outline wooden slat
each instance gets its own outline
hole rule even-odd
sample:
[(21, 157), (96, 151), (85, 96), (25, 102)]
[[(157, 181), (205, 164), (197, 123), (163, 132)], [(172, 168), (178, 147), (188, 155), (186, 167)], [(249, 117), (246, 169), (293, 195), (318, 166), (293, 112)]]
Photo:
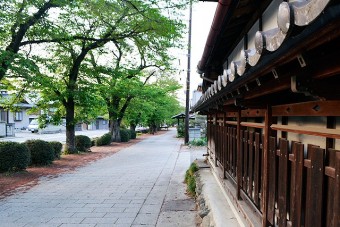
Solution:
[(291, 212), (290, 210), (291, 216), (292, 226), (300, 227), (301, 225), (302, 211), (302, 203), (303, 169), (304, 149), (304, 145), (300, 143), (296, 142), (292, 142), (292, 151), (295, 157), (294, 168), (292, 168), (292, 173), (291, 194)]
[(276, 176), (276, 138), (274, 137), (270, 137), (269, 146), (268, 159), (269, 157), (269, 169), (268, 176), (269, 180), (268, 185), (268, 205), (267, 218), (269, 222), (273, 225), (274, 225), (274, 220), (275, 212), (274, 214), (275, 206), (275, 196)]
[(333, 219), (332, 217), (333, 222), (333, 226), (340, 226), (340, 152), (337, 152), (336, 154), (335, 163), (335, 167), (336, 171), (335, 173), (336, 179), (335, 177), (334, 192), (334, 196)]
[(235, 127), (234, 126), (232, 130), (233, 134), (232, 141), (233, 157), (233, 175), (236, 180), (236, 174), (237, 158), (237, 148), (236, 150), (237, 146), (236, 145), (237, 131)]
[(227, 155), (228, 165), (228, 171), (231, 176), (231, 171), (232, 167), (231, 166), (231, 141), (232, 134), (231, 127), (228, 127), (228, 151)]
[(307, 170), (307, 174), (306, 197), (306, 211), (305, 226), (322, 227), (322, 205), (323, 187), (324, 165), (324, 149), (314, 146), (309, 145), (308, 150), (308, 156), (311, 161), (311, 168)]
[(292, 154), (289, 154), (289, 161), (291, 162), (290, 177), (290, 199), (290, 221), (286, 222), (291, 224), (292, 227), (293, 223), (293, 222), (295, 210), (295, 197), (296, 177), (296, 159), (296, 142), (292, 142), (291, 150)]
[(260, 151), (260, 135), (259, 133), (255, 133), (255, 151), (254, 170), (254, 202), (257, 207), (259, 204), (259, 197), (260, 179), (260, 174), (261, 176), (260, 169), (260, 156), (261, 158)]
[(284, 125), (272, 124), (271, 127), (274, 130), (290, 132), (301, 134), (311, 135), (325, 137), (337, 139), (340, 139), (340, 130), (338, 129), (329, 129), (325, 128), (313, 127), (303, 126), (305, 127), (298, 126)]
[(243, 151), (243, 158), (244, 156), (243, 165), (243, 189), (246, 193), (247, 195), (248, 191), (248, 174), (247, 176), (248, 170), (248, 131), (244, 131)]
[(310, 102), (301, 103), (293, 104), (289, 104), (276, 106), (272, 106), (273, 116), (340, 116), (340, 101), (314, 101)]
[(249, 134), (249, 165), (248, 169), (249, 183), (249, 187), (248, 185), (249, 191), (249, 196), (252, 200), (253, 198), (253, 171), (254, 165), (253, 167), (254, 159), (253, 151), (254, 145), (254, 134), (255, 133), (251, 132)]
[(262, 123), (245, 122), (241, 122), (241, 124), (240, 122), (241, 126), (255, 128), (264, 128), (265, 125)]
[(331, 171), (332, 173), (328, 175), (333, 175), (333, 177), (329, 176), (326, 180), (327, 184), (326, 199), (327, 203), (326, 212), (326, 226), (336, 226), (333, 222), (334, 204), (335, 198), (336, 200), (335, 191), (335, 185), (336, 165), (336, 153), (340, 153), (340, 151), (339, 151), (332, 149), (328, 149), (327, 152), (328, 165), (325, 169), (325, 173), (327, 176), (327, 169), (334, 169), (334, 173), (333, 171)]
[(237, 121), (225, 121), (226, 124), (231, 125), (238, 125)]
[(241, 128), (239, 122), (240, 124), (240, 110), (238, 113), (237, 123), (238, 121), (237, 128), (237, 155), (238, 153), (237, 160), (237, 199), (241, 200), (241, 194), (242, 176), (242, 170), (243, 172), (242, 163), (243, 156), (242, 153), (242, 138), (243, 136)]
[(288, 141), (284, 139), (280, 139), (280, 150), (278, 174), (278, 207), (279, 211), (278, 220), (278, 226), (281, 227), (286, 227), (287, 221), (287, 211), (288, 181), (288, 147), (289, 143)]
[(267, 105), (267, 108), (266, 113), (264, 118), (265, 126), (263, 130), (264, 131), (263, 135), (264, 139), (262, 140), (263, 142), (263, 156), (262, 165), (263, 169), (262, 178), (261, 206), (262, 210), (262, 227), (267, 227), (269, 223), (268, 215), (269, 207), (268, 203), (269, 201), (269, 172), (270, 174), (269, 167), (269, 155), (270, 151), (269, 150), (272, 131), (270, 127), (272, 125), (273, 121), (272, 113), (272, 109), (270, 105)]
[[(238, 153), (237, 160), (238, 158), (237, 167), (237, 199), (241, 199), (242, 178), (243, 174), (243, 145), (242, 141), (243, 137), (243, 129), (242, 131), (240, 125), (238, 125), (237, 128), (237, 139), (238, 137), (237, 144), (237, 149)], [(239, 117), (238, 119), (240, 119)]]
[(227, 127), (223, 127), (223, 140), (222, 138), (223, 144), (223, 154), (224, 170), (224, 176), (226, 179), (226, 173), (225, 173), (227, 170), (227, 156), (226, 158), (227, 152)]

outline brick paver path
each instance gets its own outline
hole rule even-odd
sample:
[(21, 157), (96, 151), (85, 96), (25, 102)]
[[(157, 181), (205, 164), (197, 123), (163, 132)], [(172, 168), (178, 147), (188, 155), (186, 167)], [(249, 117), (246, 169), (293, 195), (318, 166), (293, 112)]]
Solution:
[[(151, 137), (137, 144), (123, 150), (109, 157), (102, 159), (71, 173), (63, 174), (56, 178), (51, 179), (47, 178), (42, 179), (38, 185), (23, 193), (19, 193), (4, 199), (0, 200), (0, 226), (13, 226), (17, 227), (24, 226), (110, 226), (155, 226), (160, 215), (161, 207), (166, 196), (173, 173), (180, 157), (190, 159), (190, 155), (180, 155), (179, 151), (181, 141), (175, 138), (175, 131), (171, 130), (165, 134)], [(190, 160), (180, 160), (181, 165), (180, 169), (184, 170), (184, 165), (189, 165)], [(183, 226), (190, 224), (186, 222)]]

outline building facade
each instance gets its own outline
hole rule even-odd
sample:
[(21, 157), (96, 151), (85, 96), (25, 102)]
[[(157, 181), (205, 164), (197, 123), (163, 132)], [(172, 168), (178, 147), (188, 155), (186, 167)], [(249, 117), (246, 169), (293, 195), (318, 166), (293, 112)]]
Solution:
[(201, 60), (198, 65), (198, 71), (203, 79), (202, 87), (203, 95), (192, 110), (208, 117), (208, 146), (209, 160), (216, 171), (220, 173), (221, 181), (237, 206), (248, 221), (249, 225), (262, 226), (340, 226), (340, 88), (340, 61), (338, 55), (340, 47), (340, 2), (336, 0), (312, 0), (298, 1), (262, 0), (219, 0), (214, 19)]

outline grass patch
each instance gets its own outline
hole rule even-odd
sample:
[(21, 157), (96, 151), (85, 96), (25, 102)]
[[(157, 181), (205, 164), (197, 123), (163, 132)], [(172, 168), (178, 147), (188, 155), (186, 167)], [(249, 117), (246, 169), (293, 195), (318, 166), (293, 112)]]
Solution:
[(187, 192), (190, 196), (195, 197), (196, 193), (196, 185), (195, 172), (197, 172), (199, 168), (198, 168), (197, 164), (193, 162), (190, 166), (188, 170), (186, 171), (185, 178), (185, 182), (187, 185)]

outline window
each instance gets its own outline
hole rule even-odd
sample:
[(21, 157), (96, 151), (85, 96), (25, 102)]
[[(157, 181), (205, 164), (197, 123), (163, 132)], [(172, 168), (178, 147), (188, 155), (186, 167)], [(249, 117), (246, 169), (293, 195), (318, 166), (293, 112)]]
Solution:
[(22, 111), (18, 112), (15, 112), (14, 121), (22, 121), (23, 119), (23, 115)]

